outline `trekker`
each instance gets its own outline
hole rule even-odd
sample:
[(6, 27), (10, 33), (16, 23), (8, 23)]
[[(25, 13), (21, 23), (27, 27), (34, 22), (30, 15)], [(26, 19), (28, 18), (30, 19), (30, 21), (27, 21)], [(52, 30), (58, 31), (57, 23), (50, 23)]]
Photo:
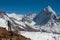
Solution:
[(9, 21), (7, 21), (8, 23), (7, 22), (8, 26), (8, 30), (11, 31), (11, 22)]

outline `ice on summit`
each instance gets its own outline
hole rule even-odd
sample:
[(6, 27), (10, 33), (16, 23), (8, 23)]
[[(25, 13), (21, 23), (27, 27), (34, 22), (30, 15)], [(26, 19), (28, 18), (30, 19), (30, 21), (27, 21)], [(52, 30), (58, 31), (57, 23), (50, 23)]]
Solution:
[(51, 7), (49, 6), (45, 8), (50, 12), (53, 11)]
[(53, 13), (55, 16), (56, 14), (53, 9), (49, 6), (45, 8), (47, 9), (46, 10)]

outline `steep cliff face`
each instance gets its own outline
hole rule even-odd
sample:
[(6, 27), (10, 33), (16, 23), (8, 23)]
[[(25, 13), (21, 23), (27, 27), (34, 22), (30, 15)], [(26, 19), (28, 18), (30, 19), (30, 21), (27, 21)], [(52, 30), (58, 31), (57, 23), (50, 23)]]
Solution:
[(59, 30), (60, 26), (60, 16), (57, 15), (49, 5), (48, 7), (44, 8), (44, 9), (40, 14), (36, 15), (36, 18), (35, 16), (34, 20), (36, 23), (36, 25), (40, 25), (41, 28), (45, 31), (51, 32), (55, 32), (60, 33), (60, 28)]
[(42, 12), (35, 16), (37, 17), (34, 18), (34, 22), (35, 21), (37, 25), (42, 25), (46, 24), (49, 20), (54, 21), (56, 19), (57, 15), (52, 9), (49, 5), (48, 7), (44, 8), (44, 10)]

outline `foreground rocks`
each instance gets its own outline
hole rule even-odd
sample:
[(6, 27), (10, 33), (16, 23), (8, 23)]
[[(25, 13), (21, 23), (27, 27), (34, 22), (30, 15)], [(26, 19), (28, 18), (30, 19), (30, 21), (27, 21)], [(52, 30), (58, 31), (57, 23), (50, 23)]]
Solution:
[(30, 39), (18, 34), (11, 31), (8, 31), (4, 28), (0, 27), (0, 40), (30, 40)]

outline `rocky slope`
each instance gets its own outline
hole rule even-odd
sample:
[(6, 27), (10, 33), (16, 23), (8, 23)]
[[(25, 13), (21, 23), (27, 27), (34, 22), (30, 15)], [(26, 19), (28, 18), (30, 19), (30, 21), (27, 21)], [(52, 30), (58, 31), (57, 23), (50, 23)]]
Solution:
[(11, 31), (8, 31), (4, 28), (0, 27), (0, 40), (30, 40), (30, 39), (18, 34)]

